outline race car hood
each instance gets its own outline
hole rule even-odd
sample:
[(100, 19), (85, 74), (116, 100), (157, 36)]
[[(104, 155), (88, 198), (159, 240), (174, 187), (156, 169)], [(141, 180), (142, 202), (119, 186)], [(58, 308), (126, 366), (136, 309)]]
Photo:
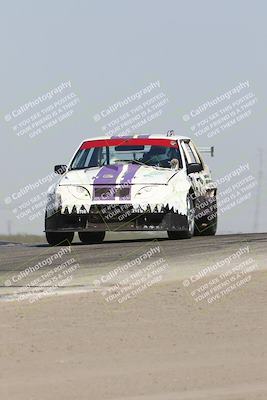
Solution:
[(59, 183), (61, 185), (105, 185), (118, 185), (122, 184), (135, 185), (166, 185), (173, 176), (179, 172), (179, 171), (172, 169), (144, 166), (137, 164), (118, 164), (114, 165), (106, 166), (94, 168), (68, 171), (61, 179)]

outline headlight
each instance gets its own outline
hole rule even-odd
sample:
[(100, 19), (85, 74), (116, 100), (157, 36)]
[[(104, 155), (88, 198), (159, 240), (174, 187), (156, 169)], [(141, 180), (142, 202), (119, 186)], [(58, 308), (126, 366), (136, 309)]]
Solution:
[(152, 191), (153, 187), (145, 187), (141, 189), (137, 194), (148, 193)]
[(67, 186), (66, 186), (70, 194), (76, 198), (82, 200), (90, 199), (91, 196), (90, 195), (89, 191), (85, 188), (81, 186), (69, 185)]
[(159, 194), (159, 187), (153, 186), (147, 186), (149, 187), (144, 187), (140, 189), (137, 193), (135, 197), (138, 198), (139, 196), (142, 197), (146, 197), (155, 196)]

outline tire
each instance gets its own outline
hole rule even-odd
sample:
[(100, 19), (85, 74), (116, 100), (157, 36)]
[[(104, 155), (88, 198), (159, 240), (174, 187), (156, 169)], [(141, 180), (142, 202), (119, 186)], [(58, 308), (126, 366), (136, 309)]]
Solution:
[(207, 226), (200, 230), (200, 228), (197, 228), (195, 224), (195, 230), (194, 234), (197, 236), (214, 236), (216, 233), (217, 229), (217, 205), (216, 196), (215, 198), (214, 204), (213, 206), (216, 211), (216, 212), (213, 212), (214, 217), (211, 223), (210, 220), (206, 220), (202, 221), (202, 223), (204, 222)]
[(194, 234), (195, 227), (194, 218), (194, 204), (190, 194), (187, 197), (187, 219), (188, 227), (186, 231), (167, 231), (167, 232), (169, 239), (173, 240), (182, 239), (191, 239)]
[(214, 236), (216, 234), (217, 228), (217, 217), (216, 219), (212, 224), (205, 228), (201, 231), (195, 231), (195, 235), (198, 236)]
[(105, 236), (105, 231), (102, 231), (98, 232), (78, 232), (79, 238), (80, 239), (82, 243), (87, 244), (101, 243), (104, 240)]
[(202, 234), (200, 235), (203, 236), (214, 236), (216, 234), (217, 228), (217, 220), (216, 223), (215, 223), (207, 228), (208, 229), (204, 230)]
[(65, 246), (69, 246), (71, 243), (74, 237), (74, 232), (46, 232), (46, 239), (49, 245), (52, 246), (58, 246), (56, 245)]

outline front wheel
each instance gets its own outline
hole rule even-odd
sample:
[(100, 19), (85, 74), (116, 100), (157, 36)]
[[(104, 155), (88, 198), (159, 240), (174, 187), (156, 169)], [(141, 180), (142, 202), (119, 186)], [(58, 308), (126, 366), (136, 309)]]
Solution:
[(79, 238), (80, 239), (82, 243), (87, 244), (101, 243), (104, 240), (105, 236), (105, 231), (100, 231), (102, 232), (78, 232)]
[(167, 232), (169, 239), (173, 240), (180, 239), (190, 239), (194, 235), (195, 225), (195, 215), (194, 204), (190, 194), (187, 197), (187, 229), (183, 231), (167, 231)]
[(74, 237), (74, 232), (46, 232), (46, 239), (49, 245), (52, 246), (59, 246), (57, 245), (64, 246), (69, 246), (71, 243)]

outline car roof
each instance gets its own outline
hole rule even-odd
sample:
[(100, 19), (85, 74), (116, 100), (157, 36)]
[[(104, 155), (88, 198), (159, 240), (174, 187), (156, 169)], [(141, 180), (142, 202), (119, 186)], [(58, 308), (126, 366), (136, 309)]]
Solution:
[(89, 138), (83, 140), (83, 142), (97, 140), (121, 139), (129, 139), (129, 138), (133, 139), (137, 138), (158, 139), (164, 139), (171, 140), (169, 139), (180, 140), (191, 140), (191, 138), (190, 137), (173, 134), (174, 135), (167, 136), (167, 134), (147, 134), (143, 133), (143, 134), (120, 135), (100, 136), (93, 137)]

